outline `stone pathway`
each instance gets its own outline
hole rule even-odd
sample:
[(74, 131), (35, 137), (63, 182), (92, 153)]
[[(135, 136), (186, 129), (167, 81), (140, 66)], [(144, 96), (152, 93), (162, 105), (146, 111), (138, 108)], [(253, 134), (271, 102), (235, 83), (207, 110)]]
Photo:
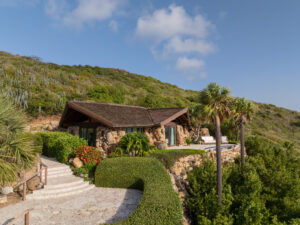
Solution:
[[(51, 159), (43, 158), (43, 160), (48, 166), (51, 172), (48, 178), (48, 184), (45, 189), (36, 191), (31, 195), (26, 196), (28, 200), (0, 209), (0, 225), (4, 225), (8, 223), (14, 218), (21, 214), (25, 209), (34, 208), (30, 215), (30, 225), (40, 224), (47, 225), (91, 225), (107, 223), (113, 223), (129, 216), (134, 211), (142, 196), (142, 192), (137, 190), (110, 188), (99, 188), (89, 184), (81, 179), (72, 175), (66, 166)], [(24, 224), (23, 218), (16, 224)]]

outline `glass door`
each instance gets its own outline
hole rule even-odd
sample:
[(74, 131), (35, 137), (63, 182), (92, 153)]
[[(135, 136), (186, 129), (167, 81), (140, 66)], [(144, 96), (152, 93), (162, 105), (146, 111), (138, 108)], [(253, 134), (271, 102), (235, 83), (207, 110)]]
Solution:
[(174, 126), (165, 126), (165, 134), (166, 144), (170, 146), (175, 145), (176, 145), (176, 127)]

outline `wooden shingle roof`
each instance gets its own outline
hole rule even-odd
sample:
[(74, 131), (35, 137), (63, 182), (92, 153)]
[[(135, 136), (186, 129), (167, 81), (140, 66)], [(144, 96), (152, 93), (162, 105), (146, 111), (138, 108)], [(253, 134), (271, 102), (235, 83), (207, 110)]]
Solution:
[[(188, 110), (185, 108), (178, 108), (156, 109), (149, 109), (142, 107), (116, 104), (102, 103), (91, 102), (83, 101), (68, 101), (61, 119), (60, 124), (61, 127), (65, 127), (65, 123), (70, 122), (73, 120), (84, 120), (84, 118), (90, 118), (96, 121), (109, 127), (121, 128), (130, 127), (149, 127), (163, 125), (183, 115), (183, 114), (187, 114), (188, 119)], [(77, 117), (75, 117), (77, 113)]]

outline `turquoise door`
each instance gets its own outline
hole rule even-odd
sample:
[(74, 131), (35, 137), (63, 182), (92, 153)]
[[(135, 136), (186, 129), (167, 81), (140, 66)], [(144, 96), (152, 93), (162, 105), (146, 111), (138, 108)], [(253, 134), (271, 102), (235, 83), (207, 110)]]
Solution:
[(172, 146), (172, 145), (176, 145), (176, 127), (170, 126), (165, 126), (165, 137), (167, 145)]

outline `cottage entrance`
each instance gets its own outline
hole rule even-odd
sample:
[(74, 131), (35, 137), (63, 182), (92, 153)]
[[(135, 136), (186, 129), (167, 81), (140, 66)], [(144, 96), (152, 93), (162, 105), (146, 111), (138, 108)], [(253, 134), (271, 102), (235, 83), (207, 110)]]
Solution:
[(94, 128), (87, 128), (81, 127), (80, 130), (80, 137), (83, 138), (88, 141), (88, 145), (90, 146), (94, 146), (95, 148), (96, 144), (96, 129)]
[(172, 146), (176, 145), (176, 127), (174, 126), (165, 126), (165, 135), (166, 143), (168, 146)]

